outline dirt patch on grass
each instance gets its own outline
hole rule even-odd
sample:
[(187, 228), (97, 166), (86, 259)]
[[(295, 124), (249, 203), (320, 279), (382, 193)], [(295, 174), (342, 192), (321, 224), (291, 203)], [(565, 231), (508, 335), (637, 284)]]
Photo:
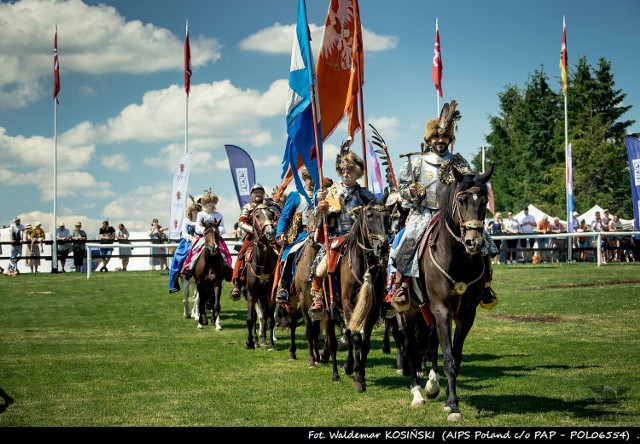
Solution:
[(635, 279), (631, 280), (627, 280), (607, 281), (587, 283), (573, 284), (575, 283), (557, 284), (530, 286), (527, 287), (528, 290), (555, 289), (568, 288), (578, 288), (607, 286), (611, 286), (631, 284), (639, 284), (640, 280)]
[(504, 320), (515, 322), (526, 322), (549, 323), (556, 323), (566, 321), (562, 318), (557, 316), (540, 315), (530, 314), (517, 315), (511, 314), (488, 314), (484, 316)]

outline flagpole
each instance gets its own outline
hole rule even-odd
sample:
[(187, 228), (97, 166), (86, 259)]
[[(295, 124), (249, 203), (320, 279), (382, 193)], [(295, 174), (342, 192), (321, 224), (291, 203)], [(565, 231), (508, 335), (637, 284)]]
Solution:
[[(314, 82), (310, 83), (311, 102), (313, 121), (315, 144), (316, 158), (320, 183), (320, 190), (325, 191), (323, 176), (322, 162), (319, 147), (320, 138), (319, 137), (315, 92)], [(330, 247), (326, 213), (323, 213), (323, 229), (325, 248), (325, 253), (328, 261), (330, 253)], [(330, 300), (330, 307), (332, 308), (334, 304), (334, 294), (331, 274), (330, 271), (327, 279), (329, 288)], [(330, 317), (334, 311), (330, 308)]]
[[(52, 247), (51, 258), (52, 264), (51, 269), (51, 273), (55, 274), (58, 273), (57, 246), (57, 164), (57, 95), (55, 83), (55, 72), (54, 75), (54, 95), (53, 99), (54, 113), (54, 133), (53, 137), (54, 141), (53, 152), (53, 210)], [(54, 54), (54, 70), (58, 69), (57, 65), (57, 23), (55, 29)]]
[[(437, 88), (436, 89), (437, 106), (436, 115), (438, 116), (440, 114), (439, 95)], [(438, 35), (438, 19), (436, 16), (436, 21), (435, 25), (436, 29), (436, 35)], [(439, 47), (438, 50), (439, 51), (440, 51)]]
[(359, 109), (359, 115), (361, 134), (362, 147), (364, 176), (364, 187), (368, 189), (368, 172), (367, 163), (366, 142), (364, 122), (364, 115), (363, 92), (362, 88), (363, 84), (362, 80), (361, 59), (361, 48), (358, 42), (356, 51), (358, 60), (357, 67), (358, 71), (357, 75), (358, 87)]
[[(189, 92), (185, 90), (185, 139), (184, 154), (188, 154), (188, 110), (189, 96)], [(186, 21), (186, 37), (188, 38), (189, 27), (188, 22), (188, 18)], [(187, 60), (185, 60), (185, 65), (187, 62)], [(185, 66), (186, 70), (187, 66)]]
[[(573, 206), (571, 201), (573, 194), (569, 192), (569, 186), (572, 186), (572, 177), (571, 179), (571, 183), (569, 183), (569, 174), (572, 174), (572, 170), (569, 157), (568, 120), (568, 106), (567, 91), (564, 84), (564, 79), (563, 78), (564, 114), (565, 147), (565, 174), (566, 178), (565, 182), (567, 223), (567, 229), (570, 225), (575, 230), (572, 223), (573, 213)], [(561, 57), (561, 64), (564, 64), (564, 58), (566, 55), (566, 27), (565, 18), (563, 15), (563, 37)], [(570, 264), (572, 260), (572, 242), (573, 238), (567, 238), (568, 252), (567, 260)], [(568, 71), (568, 65), (563, 68)]]

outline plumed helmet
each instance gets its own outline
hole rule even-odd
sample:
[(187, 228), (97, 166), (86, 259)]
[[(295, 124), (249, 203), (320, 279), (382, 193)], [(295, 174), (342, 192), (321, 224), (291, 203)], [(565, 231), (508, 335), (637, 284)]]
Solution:
[(461, 115), (457, 108), (457, 102), (453, 100), (449, 103), (445, 103), (441, 111), (439, 118), (429, 120), (426, 124), (424, 137), (426, 141), (435, 136), (440, 135), (447, 135), (451, 141), (455, 141), (456, 122), (461, 119)]
[(354, 172), (358, 179), (363, 176), (364, 172), (364, 163), (362, 159), (357, 155), (351, 151), (349, 151), (342, 155), (338, 155), (338, 158), (336, 160), (336, 171), (338, 175), (341, 175), (343, 170), (347, 169)]
[(251, 188), (251, 193), (252, 193), (257, 190), (262, 190), (264, 192), (265, 190), (263, 186), (261, 184), (257, 183)]

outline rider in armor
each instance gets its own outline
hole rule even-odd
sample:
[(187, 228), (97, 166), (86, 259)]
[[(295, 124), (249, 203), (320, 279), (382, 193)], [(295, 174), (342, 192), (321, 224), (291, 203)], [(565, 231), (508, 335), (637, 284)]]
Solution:
[[(395, 282), (391, 282), (391, 286), (396, 286), (391, 303), (397, 311), (406, 311), (409, 307), (409, 290), (411, 286), (411, 279), (419, 276), (418, 246), (429, 222), (438, 211), (447, 185), (453, 181), (453, 168), (464, 174), (472, 172), (469, 163), (458, 153), (452, 154), (447, 147), (455, 140), (456, 123), (462, 115), (456, 109), (456, 101), (444, 105), (439, 118), (429, 120), (426, 125), (423, 146), (427, 147), (420, 153), (406, 154), (407, 160), (400, 170), (399, 177), (399, 188), (404, 208), (412, 209), (406, 221), (404, 234), (397, 247), (392, 250), (389, 260), (392, 268), (396, 270)], [(486, 285), (481, 300), (481, 307), (491, 309), (497, 304), (497, 297), (491, 286), (492, 272), (491, 268), (492, 256), (499, 252), (485, 230), (483, 234), (484, 241), (481, 254), (485, 260)]]
[(238, 228), (246, 233), (243, 242), (242, 246), (237, 256), (233, 271), (232, 280), (234, 286), (231, 292), (230, 296), (232, 300), (237, 301), (241, 298), (241, 284), (246, 281), (245, 272), (245, 256), (247, 249), (251, 246), (253, 239), (253, 233), (252, 220), (253, 210), (259, 205), (265, 203), (265, 190), (261, 184), (257, 183), (250, 190), (251, 201), (242, 207), (240, 216), (238, 222)]
[[(354, 222), (350, 214), (351, 210), (357, 207), (366, 205), (376, 198), (368, 189), (364, 188), (356, 181), (364, 175), (364, 161), (358, 156), (349, 150), (349, 146), (352, 139), (348, 139), (342, 146), (336, 160), (336, 171), (341, 180), (333, 184), (326, 190), (322, 190), (317, 193), (317, 198), (320, 202), (315, 211), (330, 213), (337, 213), (334, 218), (327, 214), (329, 242), (331, 249), (331, 256), (339, 253), (340, 247), (344, 242)], [(321, 289), (323, 280), (326, 274), (317, 269), (320, 262), (326, 255), (324, 238), (323, 223), (318, 224), (316, 231), (315, 239), (321, 246), (312, 266), (312, 294), (314, 298), (313, 304), (309, 310), (309, 315), (314, 319), (320, 318), (324, 307)], [(334, 261), (324, 259), (328, 264)], [(319, 267), (325, 269), (329, 267)]]
[(304, 183), (304, 189), (307, 194), (306, 198), (297, 191), (291, 191), (287, 197), (280, 217), (278, 221), (276, 232), (276, 242), (282, 247), (279, 263), (274, 278), (274, 292), (276, 301), (281, 304), (288, 304), (290, 300), (289, 294), (293, 279), (292, 275), (294, 259), (294, 253), (302, 247), (304, 241), (307, 237), (307, 228), (310, 206), (309, 201), (313, 198), (314, 182), (307, 169), (303, 168), (300, 175)]

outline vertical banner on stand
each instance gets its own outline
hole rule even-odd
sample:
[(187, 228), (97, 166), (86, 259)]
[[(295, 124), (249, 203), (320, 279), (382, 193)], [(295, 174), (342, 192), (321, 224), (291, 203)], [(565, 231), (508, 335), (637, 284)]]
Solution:
[(575, 232), (576, 227), (573, 226), (574, 199), (573, 192), (573, 184), (572, 161), (572, 147), (571, 143), (568, 143), (566, 151), (566, 193), (567, 215), (567, 232)]
[(371, 173), (369, 176), (371, 184), (371, 190), (377, 198), (382, 198), (384, 190), (380, 168), (378, 159), (372, 144), (370, 141), (367, 141), (368, 152), (367, 161), (369, 170)]
[(628, 136), (625, 138), (626, 142), (630, 172), (633, 208), (634, 214), (634, 231), (640, 231), (640, 139), (634, 137)]
[(250, 191), (255, 182), (255, 172), (253, 160), (245, 150), (235, 145), (225, 145), (225, 149), (227, 154), (232, 177), (235, 187), (238, 201), (240, 208), (251, 201)]
[(174, 172), (171, 201), (169, 231), (169, 239), (178, 240), (180, 237), (181, 224), (185, 216), (188, 184), (191, 156), (190, 152), (182, 156), (177, 165)]

